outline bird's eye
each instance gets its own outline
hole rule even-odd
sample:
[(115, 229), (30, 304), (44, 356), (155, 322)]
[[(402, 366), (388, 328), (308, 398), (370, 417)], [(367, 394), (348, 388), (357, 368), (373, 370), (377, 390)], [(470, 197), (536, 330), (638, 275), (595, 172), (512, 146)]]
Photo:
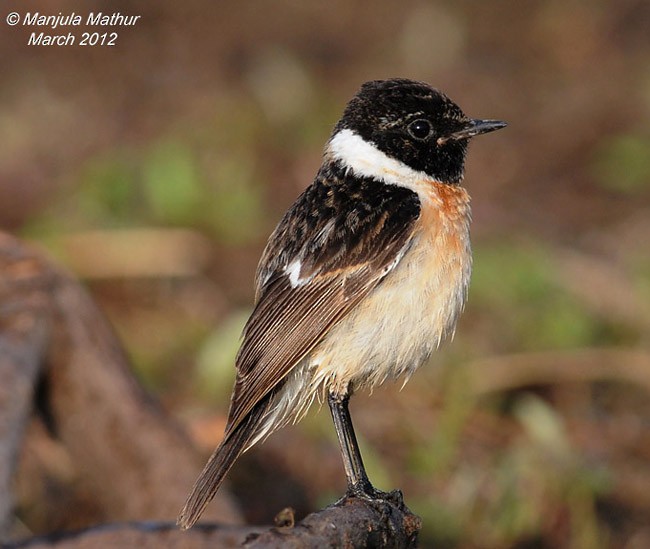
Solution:
[(431, 123), (427, 120), (423, 119), (419, 119), (412, 122), (408, 125), (407, 129), (410, 135), (416, 139), (420, 140), (424, 140), (430, 136), (432, 132), (432, 128)]

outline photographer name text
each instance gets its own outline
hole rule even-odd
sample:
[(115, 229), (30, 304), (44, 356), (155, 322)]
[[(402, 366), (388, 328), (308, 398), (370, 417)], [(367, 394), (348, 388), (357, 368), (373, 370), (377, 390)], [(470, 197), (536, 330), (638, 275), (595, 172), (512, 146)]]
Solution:
[[(60, 33), (67, 27), (83, 27), (99, 28), (134, 27), (141, 19), (142, 15), (126, 15), (119, 12), (110, 13), (100, 12), (91, 12), (85, 17), (74, 12), (66, 14), (60, 12), (55, 15), (42, 14), (38, 12), (26, 12), (22, 16), (15, 11), (6, 16), (6, 23), (11, 26), (20, 25), (24, 27), (47, 27), (47, 29), (40, 32), (31, 32), (26, 45), (35, 46), (68, 46), (72, 45), (89, 46), (113, 46), (117, 44), (118, 32), (100, 32), (94, 31), (78, 33), (70, 31), (64, 34)], [(51, 31), (58, 31), (59, 34), (55, 34)]]

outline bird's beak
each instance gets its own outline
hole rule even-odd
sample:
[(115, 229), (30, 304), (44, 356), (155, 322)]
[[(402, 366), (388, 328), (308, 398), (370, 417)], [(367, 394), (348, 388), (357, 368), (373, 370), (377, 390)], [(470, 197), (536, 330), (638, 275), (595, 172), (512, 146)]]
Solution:
[(507, 126), (507, 122), (496, 120), (487, 120), (471, 119), (462, 129), (452, 133), (447, 136), (440, 137), (436, 142), (441, 145), (450, 140), (455, 140), (468, 139), (475, 136), (497, 130)]

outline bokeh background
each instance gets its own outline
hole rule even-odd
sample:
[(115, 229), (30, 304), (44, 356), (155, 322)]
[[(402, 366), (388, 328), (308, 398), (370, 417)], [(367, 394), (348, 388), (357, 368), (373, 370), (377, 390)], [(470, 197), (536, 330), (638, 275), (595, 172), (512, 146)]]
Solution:
[[(450, 95), (470, 116), (508, 120), (509, 128), (471, 143), (465, 183), (473, 198), (475, 267), (469, 303), (455, 336), (400, 393), (394, 385), (354, 399), (352, 408), (371, 478), (380, 489), (403, 488), (408, 505), (424, 519), (423, 547), (649, 547), (650, 538), (650, 4), (645, 0), (344, 1), (176, 1), (4, 0), (0, 31), (0, 228), (37, 242), (82, 279), (119, 331), (141, 380), (191, 431), (207, 455), (222, 435), (240, 331), (251, 308), (253, 273), (266, 238), (282, 214), (316, 173), (323, 145), (346, 102), (364, 80), (401, 76), (427, 81)], [(339, 498), (346, 486), (328, 410), (321, 410), (247, 454), (232, 472), (232, 488), (251, 523), (270, 522), (278, 509), (291, 504), (301, 516)], [(47, 14), (100, 11), (142, 15), (135, 27), (120, 28), (116, 47), (27, 47), (30, 29), (5, 25), (6, 13), (32, 10)]]

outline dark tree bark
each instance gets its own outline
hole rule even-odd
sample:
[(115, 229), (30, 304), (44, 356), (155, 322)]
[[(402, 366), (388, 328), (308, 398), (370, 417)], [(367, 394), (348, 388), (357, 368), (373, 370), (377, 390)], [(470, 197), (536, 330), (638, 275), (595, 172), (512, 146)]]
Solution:
[[(36, 384), (40, 382), (45, 392), (39, 396), (48, 413), (47, 423), (68, 452), (88, 494), (101, 511), (101, 520), (174, 520), (204, 461), (184, 432), (140, 386), (131, 372), (127, 357), (109, 324), (78, 282), (39, 253), (6, 234), (0, 234), (0, 540), (6, 539), (13, 504), (11, 480), (32, 406)], [(241, 523), (241, 516), (232, 497), (224, 489), (207, 511), (207, 518), (226, 523)]]
[(33, 396), (50, 334), (51, 312), (48, 304), (52, 278), (38, 268), (40, 263), (12, 239), (0, 234), (0, 541), (5, 538), (9, 530), (13, 499), (13, 479), (29, 416), (31, 412)]
[[(200, 524), (185, 532), (179, 531), (172, 523), (139, 523), (113, 524), (85, 530), (44, 537), (7, 545), (4, 549), (92, 549), (108, 547), (137, 547), (141, 549), (164, 547), (168, 549), (209, 549), (217, 547), (221, 549), (243, 547), (248, 549), (355, 548), (411, 548), (417, 546), (417, 536), (421, 523), (419, 518), (409, 512), (399, 501), (387, 502), (370, 502), (356, 498), (346, 498), (341, 502), (309, 515), (301, 522), (284, 526), (269, 527), (241, 527)], [(288, 520), (285, 512), (282, 520)]]

